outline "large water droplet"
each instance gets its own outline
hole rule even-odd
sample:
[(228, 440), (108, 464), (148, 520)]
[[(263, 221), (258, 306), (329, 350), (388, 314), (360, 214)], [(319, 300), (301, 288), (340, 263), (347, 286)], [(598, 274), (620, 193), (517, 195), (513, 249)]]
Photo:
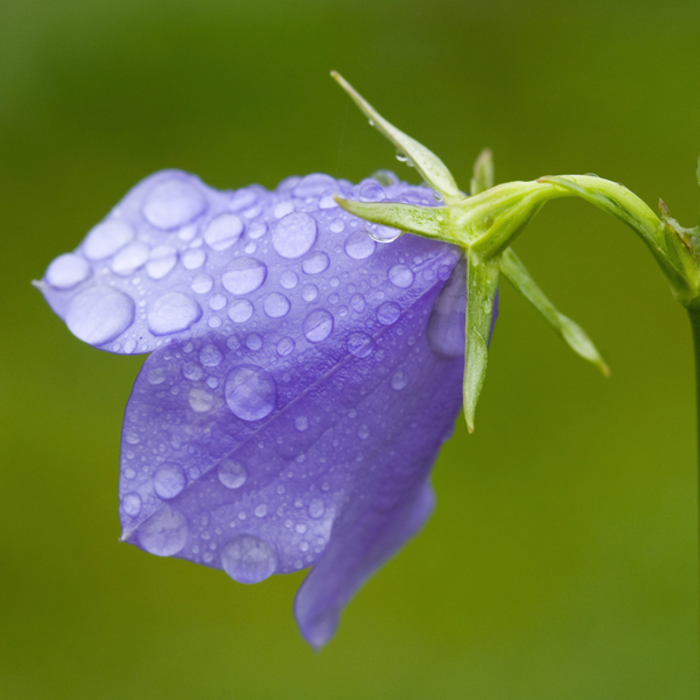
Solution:
[(132, 228), (128, 223), (121, 221), (109, 221), (98, 224), (88, 234), (83, 244), (83, 252), (90, 260), (100, 260), (109, 257), (133, 240), (134, 236), (134, 232)]
[(53, 287), (57, 289), (70, 289), (88, 278), (91, 272), (91, 268), (88, 262), (81, 257), (72, 253), (68, 253), (60, 256), (53, 260), (49, 266), (46, 273), (46, 280)]
[(295, 288), (298, 283), (298, 276), (294, 272), (290, 270), (285, 270), (280, 277), (280, 284), (284, 289), (289, 290)]
[(190, 297), (178, 292), (170, 292), (161, 296), (154, 301), (148, 313), (147, 320), (149, 330), (155, 335), (164, 335), (187, 329), (201, 318), (202, 310), (199, 304)]
[(242, 323), (248, 320), (253, 315), (253, 304), (247, 299), (233, 301), (228, 310), (228, 315), (231, 320), (236, 323)]
[(186, 270), (192, 270), (200, 268), (206, 262), (206, 252), (200, 248), (196, 248), (185, 251), (182, 256), (182, 263)]
[(365, 259), (371, 256), (374, 252), (376, 248), (376, 242), (364, 231), (360, 230), (353, 233), (346, 239), (344, 248), (347, 255), (351, 258), (357, 260)]
[(391, 267), (388, 274), (390, 280), (396, 287), (403, 288), (409, 288), (412, 284), (414, 280), (414, 274), (411, 269), (404, 265), (396, 265)]
[(178, 257), (177, 251), (173, 247), (166, 245), (156, 246), (150, 253), (149, 259), (146, 265), (146, 272), (151, 279), (158, 280), (166, 276), (175, 267)]
[(305, 176), (294, 188), (293, 195), (302, 199), (319, 196), (328, 190), (333, 188), (338, 189), (338, 184), (331, 176), (324, 174), (319, 174), (316, 173)]
[(266, 266), (261, 262), (253, 258), (244, 257), (235, 259), (228, 265), (227, 270), (222, 277), (222, 283), (225, 288), (233, 294), (240, 295), (249, 293), (259, 288), (265, 280), (267, 272)]
[(311, 312), (305, 319), (303, 323), (303, 331), (306, 338), (313, 343), (319, 343), (325, 340), (331, 334), (334, 324), (333, 316), (329, 312), (324, 309), (318, 309)]
[(154, 488), (158, 496), (162, 499), (168, 500), (176, 497), (184, 488), (186, 484), (186, 477), (183, 470), (179, 465), (173, 464), (163, 464), (156, 472), (154, 476)]
[(285, 316), (289, 311), (290, 307), (290, 303), (286, 296), (277, 292), (273, 292), (266, 297), (263, 303), (265, 314), (271, 318), (279, 318)]
[(238, 462), (234, 460), (226, 458), (219, 463), (217, 467), (217, 476), (222, 485), (229, 489), (238, 489), (244, 484), (247, 478), (247, 473), (244, 467)]
[(221, 562), (224, 569), (231, 578), (240, 583), (251, 584), (261, 582), (274, 574), (277, 568), (277, 558), (274, 548), (264, 540), (251, 534), (243, 534), (232, 537), (224, 547), (221, 554)]
[(275, 409), (277, 398), (277, 390), (275, 381), (271, 374), (258, 366), (250, 365), (239, 365), (231, 370), (226, 377), (225, 390), (226, 401), (231, 411), (238, 417), (246, 421), (255, 421), (264, 418)]
[(147, 262), (150, 251), (146, 244), (138, 241), (134, 241), (123, 248), (116, 254), (112, 261), (111, 267), (114, 272), (122, 276), (128, 276), (141, 267)]
[(100, 345), (112, 341), (123, 333), (133, 323), (135, 312), (135, 303), (128, 295), (113, 288), (104, 286), (96, 286), (85, 290), (76, 295), (71, 302), (65, 317), (65, 321), (70, 331), (81, 340), (92, 345)]
[(307, 274), (318, 274), (325, 271), (328, 267), (330, 262), (327, 254), (323, 252), (317, 252), (302, 261), (302, 270)]
[(227, 249), (238, 241), (244, 229), (244, 225), (240, 218), (234, 214), (223, 214), (211, 220), (204, 233), (204, 240), (210, 247), (216, 251), (222, 251)]
[(164, 506), (138, 528), (137, 535), (138, 541), (142, 548), (152, 554), (159, 556), (173, 556), (182, 550), (186, 543), (188, 535), (187, 519), (180, 511), (168, 505)]
[(397, 321), (401, 314), (401, 308), (396, 302), (386, 302), (381, 305), (377, 311), (377, 319), (381, 324), (386, 326), (391, 325)]
[(129, 493), (122, 498), (122, 507), (125, 514), (133, 518), (137, 517), (141, 511), (142, 501), (138, 493)]
[(288, 259), (296, 259), (307, 253), (315, 243), (317, 232), (317, 225), (314, 219), (305, 213), (295, 212), (287, 215), (278, 222), (272, 235), (272, 243), (277, 253), (281, 256)]
[(160, 184), (150, 193), (143, 207), (144, 216), (155, 227), (166, 230), (173, 229), (188, 223), (201, 214), (207, 208), (206, 200), (202, 192), (192, 184), (179, 179), (172, 179)]

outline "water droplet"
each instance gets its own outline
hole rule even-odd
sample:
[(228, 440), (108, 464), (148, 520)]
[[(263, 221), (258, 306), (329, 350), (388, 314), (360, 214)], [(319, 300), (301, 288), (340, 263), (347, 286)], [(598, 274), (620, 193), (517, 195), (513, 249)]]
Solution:
[(186, 477), (181, 467), (175, 464), (165, 464), (158, 468), (154, 476), (154, 487), (157, 495), (162, 499), (168, 500), (177, 496), (184, 488), (186, 484)]
[(223, 356), (220, 350), (214, 344), (206, 344), (201, 350), (199, 354), (200, 363), (206, 367), (216, 367), (221, 363)]
[(95, 226), (88, 234), (83, 244), (83, 252), (88, 259), (95, 260), (101, 260), (111, 256), (134, 239), (134, 232), (132, 228), (128, 223), (121, 221), (106, 221)]
[(262, 368), (252, 365), (239, 365), (231, 370), (226, 377), (225, 394), (227, 403), (231, 411), (239, 418), (246, 421), (255, 421), (264, 418), (275, 409), (277, 398), (277, 390), (275, 381), (271, 374)]
[(294, 272), (290, 270), (285, 270), (280, 277), (280, 285), (285, 289), (290, 290), (296, 287), (298, 283), (298, 276)]
[(386, 197), (382, 187), (377, 182), (369, 181), (362, 185), (359, 192), (359, 197), (361, 201), (372, 202), (378, 202), (383, 201)]
[(179, 179), (172, 179), (158, 185), (149, 195), (144, 205), (143, 212), (146, 219), (155, 227), (166, 230), (174, 229), (190, 222), (204, 211), (207, 205), (203, 193), (194, 185)]
[(187, 521), (184, 515), (178, 510), (168, 505), (164, 506), (138, 528), (137, 535), (140, 546), (149, 553), (159, 556), (173, 556), (182, 550), (186, 543), (188, 535)]
[(283, 201), (276, 205), (273, 211), (274, 216), (278, 219), (281, 219), (288, 214), (292, 213), (294, 210), (294, 206), (291, 202), (287, 201)]
[(95, 286), (82, 291), (73, 298), (66, 314), (65, 321), (70, 331), (81, 340), (92, 345), (102, 345), (115, 339), (134, 323), (135, 305), (131, 297), (113, 288), (104, 286)]
[(247, 347), (252, 351), (257, 351), (261, 349), (263, 344), (263, 340), (261, 335), (257, 333), (253, 332), (246, 337), (245, 342)]
[(187, 250), (182, 257), (182, 263), (186, 270), (192, 270), (200, 268), (206, 262), (206, 252), (200, 248)]
[(252, 224), (248, 227), (247, 234), (250, 239), (256, 240), (262, 237), (267, 231), (267, 225), (263, 223), (256, 223)]
[(155, 335), (164, 335), (187, 329), (202, 317), (202, 310), (199, 304), (190, 297), (178, 292), (169, 292), (154, 300), (148, 313), (147, 320), (149, 330)]
[(412, 284), (414, 280), (414, 274), (411, 269), (404, 265), (395, 265), (389, 269), (389, 279), (396, 287), (403, 288), (409, 288)]
[(365, 225), (365, 229), (370, 238), (375, 241), (383, 244), (390, 243), (398, 239), (403, 233), (401, 230), (395, 228), (367, 222)]
[(299, 534), (305, 534), (307, 530), (308, 529), (306, 524), (302, 523), (298, 523), (295, 527), (295, 531)]
[(137, 344), (135, 340), (131, 339), (130, 339), (125, 342), (124, 347), (124, 353), (129, 354), (133, 352), (136, 348)]
[(128, 276), (141, 267), (147, 262), (150, 252), (148, 246), (141, 242), (136, 241), (129, 244), (120, 250), (112, 260), (111, 269), (116, 273), (122, 276)]
[(253, 535), (243, 534), (232, 537), (224, 547), (221, 554), (221, 562), (224, 569), (231, 578), (240, 583), (251, 584), (261, 582), (277, 571), (277, 558), (274, 548), (266, 541)]
[(158, 385), (162, 383), (166, 380), (165, 370), (161, 367), (149, 370), (147, 377), (148, 381), (151, 385)]
[(277, 343), (277, 353), (281, 356), (285, 356), (291, 353), (295, 346), (295, 341), (290, 337), (284, 337)]
[(316, 519), (321, 518), (325, 512), (325, 507), (324, 502), (320, 499), (316, 498), (311, 500), (308, 510), (310, 517)]
[(203, 272), (197, 274), (192, 281), (191, 288), (196, 294), (206, 294), (213, 288), (213, 280), (211, 276)]
[(122, 500), (122, 508), (127, 515), (133, 518), (137, 517), (141, 510), (142, 502), (138, 493), (131, 493), (124, 496)]
[(439, 202), (443, 202), (443, 198), (442, 194), (436, 191), (434, 191), (433, 194), (434, 199)]
[(319, 343), (327, 339), (333, 330), (334, 322), (333, 316), (329, 312), (324, 309), (318, 309), (311, 312), (305, 319), (303, 323), (303, 333), (308, 340), (313, 343)]
[(194, 388), (189, 391), (188, 402), (190, 406), (195, 413), (204, 413), (210, 411), (214, 405), (214, 397), (208, 392), (203, 389), (198, 388)]
[(254, 241), (250, 241), (245, 245), (244, 250), (244, 252), (249, 255), (255, 253), (257, 249), (257, 245)]
[(394, 390), (402, 390), (407, 386), (408, 382), (408, 378), (405, 372), (399, 369), (392, 377), (391, 381), (391, 385)]
[(372, 173), (371, 177), (379, 182), (382, 186), (387, 187), (393, 186), (399, 183), (399, 179), (392, 171), (381, 169)]
[(304, 213), (296, 212), (287, 215), (278, 222), (272, 236), (272, 243), (277, 253), (284, 258), (291, 259), (296, 259), (306, 254), (314, 244), (317, 236), (317, 225), (314, 219)]
[(254, 510), (254, 512), (255, 516), (260, 518), (264, 517), (267, 513), (267, 506), (264, 504), (259, 504)]
[(345, 224), (343, 220), (339, 218), (332, 220), (330, 226), (330, 230), (334, 233), (341, 233), (345, 228)]
[(219, 293), (215, 293), (209, 300), (208, 305), (211, 310), (218, 311), (222, 309), (226, 306), (228, 301), (225, 295)]
[(385, 326), (391, 325), (397, 321), (401, 314), (401, 308), (396, 302), (384, 302), (379, 308), (377, 312), (377, 318), (380, 323)]
[(279, 318), (285, 316), (289, 311), (290, 307), (290, 303), (286, 296), (277, 292), (273, 292), (264, 299), (263, 306), (266, 315), (271, 318)]
[(350, 305), (353, 310), (358, 313), (362, 313), (365, 308), (365, 300), (362, 294), (356, 293), (351, 297), (350, 301)]
[(175, 267), (178, 257), (177, 251), (172, 247), (167, 245), (158, 246), (152, 250), (149, 256), (149, 260), (146, 265), (146, 272), (151, 279), (158, 280), (163, 278)]
[(318, 288), (312, 284), (308, 284), (303, 288), (302, 293), (302, 297), (304, 301), (310, 302), (316, 299), (318, 295)]
[(213, 376), (209, 376), (206, 381), (207, 385), (211, 388), (213, 389), (217, 388), (219, 384), (219, 380), (215, 377)]
[(328, 209), (335, 208), (339, 206), (335, 199), (333, 194), (327, 194), (322, 197), (319, 201), (318, 205), (320, 209)]
[(370, 433), (368, 426), (364, 424), (363, 424), (359, 426), (357, 433), (358, 437), (363, 440), (367, 439), (369, 437)]
[(308, 429), (309, 425), (308, 418), (305, 416), (300, 416), (295, 419), (295, 426), (298, 431), (304, 432)]
[(350, 335), (347, 342), (347, 348), (350, 353), (355, 356), (361, 358), (367, 357), (373, 351), (373, 340), (369, 335), (363, 332), (355, 332)]
[(329, 283), (332, 288), (336, 288), (340, 285), (340, 281), (338, 277), (331, 277), (329, 281)]
[(397, 151), (396, 155), (396, 159), (400, 162), (404, 163), (408, 160), (407, 156), (402, 153)]
[(361, 260), (370, 257), (374, 252), (376, 248), (376, 243), (365, 231), (361, 230), (353, 233), (346, 239), (344, 248), (347, 255), (354, 260)]
[(234, 301), (230, 306), (228, 310), (228, 315), (231, 320), (236, 323), (242, 323), (248, 320), (253, 315), (253, 305), (248, 299)]
[(81, 257), (72, 253), (68, 253), (60, 256), (53, 260), (49, 266), (46, 273), (46, 279), (49, 284), (57, 289), (69, 289), (74, 287), (88, 278), (91, 272), (91, 268), (88, 262)]
[(227, 458), (221, 461), (217, 467), (217, 476), (222, 485), (229, 489), (238, 489), (244, 484), (247, 478), (247, 473), (244, 467), (238, 462)]
[(325, 271), (328, 267), (330, 263), (328, 255), (323, 252), (317, 252), (306, 258), (302, 263), (302, 270), (307, 274), (318, 274)]
[(203, 376), (203, 371), (201, 367), (197, 364), (193, 362), (188, 362), (183, 365), (182, 373), (185, 378), (191, 381), (199, 381)]
[(239, 211), (252, 205), (256, 202), (257, 196), (255, 192), (251, 190), (242, 189), (235, 192), (231, 195), (228, 204), (229, 211)]
[(238, 241), (244, 229), (244, 225), (240, 218), (234, 214), (223, 214), (214, 218), (208, 225), (203, 235), (205, 241), (214, 251), (222, 251), (227, 249)]
[(261, 262), (253, 258), (245, 257), (235, 259), (228, 265), (227, 270), (222, 277), (222, 283), (226, 290), (233, 294), (240, 295), (249, 293), (257, 289), (264, 283), (267, 272), (266, 266)]
[(303, 177), (294, 188), (293, 192), (294, 196), (304, 199), (319, 196), (328, 190), (333, 188), (338, 189), (337, 183), (330, 175), (314, 173)]

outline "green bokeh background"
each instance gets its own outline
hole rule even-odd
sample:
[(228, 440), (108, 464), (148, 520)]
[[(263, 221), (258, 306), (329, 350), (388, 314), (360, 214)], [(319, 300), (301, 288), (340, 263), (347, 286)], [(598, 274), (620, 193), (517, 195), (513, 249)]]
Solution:
[(504, 282), (488, 377), (472, 437), (460, 420), (434, 471), (440, 507), (424, 531), (362, 589), (345, 612), (337, 637), (317, 656), (298, 636), (290, 608), (303, 573), (242, 587), (221, 573), (181, 561), (160, 559), (118, 542), (117, 485), (121, 415), (142, 359), (108, 356), (75, 340), (29, 285), (56, 255), (72, 249), (133, 184), (154, 170), (175, 166), (196, 173), (212, 186), (234, 189), (256, 181), (270, 188), (286, 176), (321, 171), (357, 181), (382, 166), (417, 181), (327, 75), (339, 69), (385, 116), (441, 155), (465, 188), (474, 158), (484, 145), (494, 149), (499, 181), (566, 172), (595, 172), (629, 186), (652, 205), (660, 195), (685, 225), (696, 223), (699, 196), (693, 170), (700, 143), (700, 3), (599, 0), (571, 4), (549, 0), (360, 0), (348, 4), (329, 0), (1, 0), (0, 22), (0, 697), (9, 699), (214, 698), (362, 699), (465, 698), (497, 700), (695, 698), (698, 693), (697, 511), (692, 360), (688, 324), (643, 245), (622, 225), (580, 202), (562, 200), (547, 207), (514, 247), (559, 308), (587, 327), (613, 368), (607, 381), (569, 352), (530, 307)]

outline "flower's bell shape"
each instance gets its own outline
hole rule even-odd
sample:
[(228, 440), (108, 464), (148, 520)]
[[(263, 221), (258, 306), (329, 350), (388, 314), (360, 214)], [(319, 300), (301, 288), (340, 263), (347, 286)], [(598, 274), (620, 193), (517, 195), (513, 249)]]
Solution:
[(431, 189), (404, 184), (388, 174), (355, 185), (320, 174), (286, 180), (273, 192), (257, 186), (222, 193), (181, 171), (163, 171), (144, 179), (90, 232), (76, 251), (54, 259), (38, 287), (75, 336), (113, 354), (152, 353), (141, 370), (126, 408), (121, 446), (120, 505), (123, 540), (157, 556), (175, 556), (221, 570), (240, 583), (256, 583), (272, 575), (312, 567), (296, 598), (295, 614), (304, 638), (318, 648), (334, 634), (341, 610), (359, 586), (424, 524), (435, 503), (428, 476), (442, 442), (449, 436), (461, 405), (465, 311), (465, 280), (458, 247), (406, 234), (386, 244), (397, 232), (368, 224), (335, 205), (334, 194), (352, 199), (436, 205)]

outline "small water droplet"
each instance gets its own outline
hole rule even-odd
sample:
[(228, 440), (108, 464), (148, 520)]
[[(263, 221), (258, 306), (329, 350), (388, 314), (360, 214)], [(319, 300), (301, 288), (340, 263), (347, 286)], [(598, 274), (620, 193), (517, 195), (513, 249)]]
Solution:
[(271, 318), (279, 318), (285, 316), (289, 311), (290, 307), (290, 303), (286, 296), (278, 292), (273, 292), (264, 299), (263, 308), (267, 316)]
[(256, 223), (249, 225), (247, 234), (250, 239), (256, 240), (262, 237), (267, 231), (267, 225), (263, 223)]
[(407, 156), (402, 153), (398, 151), (397, 151), (396, 155), (396, 159), (400, 162), (404, 163), (408, 161), (408, 160)]
[(319, 251), (306, 258), (302, 263), (302, 269), (305, 274), (318, 274), (323, 272), (328, 268), (330, 261), (327, 254)]
[(148, 381), (151, 385), (158, 385), (162, 383), (166, 380), (165, 370), (161, 367), (149, 370), (147, 377)]
[(325, 174), (313, 173), (302, 178), (295, 186), (293, 192), (294, 196), (304, 199), (319, 196), (330, 189), (337, 189), (337, 182), (330, 176)]
[(273, 211), (275, 218), (280, 219), (294, 211), (294, 205), (289, 201), (283, 201), (276, 205)]
[(130, 275), (146, 263), (150, 253), (149, 247), (145, 244), (138, 241), (134, 241), (121, 249), (112, 260), (111, 269), (117, 274), (124, 276)]
[(290, 290), (296, 287), (298, 283), (298, 276), (294, 272), (290, 270), (285, 270), (280, 277), (280, 284), (285, 290)]
[(393, 242), (399, 238), (403, 233), (401, 230), (391, 227), (367, 222), (365, 225), (365, 229), (370, 238), (376, 242), (384, 244)]
[(264, 504), (259, 504), (254, 510), (254, 512), (255, 516), (260, 518), (264, 517), (267, 513), (267, 506)]
[(186, 250), (182, 257), (182, 263), (186, 270), (192, 270), (200, 268), (206, 261), (206, 252), (200, 248)]
[(183, 365), (182, 371), (183, 375), (186, 379), (192, 381), (199, 381), (203, 376), (203, 371), (201, 367), (194, 362), (188, 362)]
[(173, 556), (182, 550), (186, 543), (188, 535), (187, 519), (180, 511), (168, 505), (165, 505), (137, 529), (137, 539), (142, 548), (152, 554), (159, 556)]
[(391, 381), (391, 385), (394, 390), (401, 390), (405, 388), (408, 382), (408, 378), (405, 372), (399, 369), (392, 377)]
[(257, 583), (266, 579), (277, 571), (277, 558), (274, 548), (264, 540), (251, 534), (243, 534), (232, 537), (224, 547), (221, 554), (221, 564), (228, 575), (238, 582), (248, 584)]
[(300, 416), (295, 419), (295, 426), (298, 431), (304, 432), (308, 429), (309, 425), (308, 418), (305, 416)]
[(387, 326), (394, 324), (399, 318), (401, 314), (401, 308), (396, 302), (384, 302), (379, 308), (377, 312), (377, 319), (382, 325)]
[(173, 464), (165, 464), (158, 468), (154, 476), (154, 487), (157, 494), (160, 498), (167, 500), (174, 498), (183, 490), (186, 484), (186, 477), (183, 470), (179, 465)]
[(227, 300), (226, 296), (220, 293), (215, 293), (209, 300), (208, 305), (211, 310), (218, 311), (224, 308), (227, 304)]
[(250, 319), (253, 313), (253, 304), (247, 299), (233, 301), (228, 310), (228, 315), (231, 320), (236, 323), (242, 323)]
[(206, 344), (201, 350), (199, 354), (200, 363), (206, 367), (216, 367), (221, 363), (223, 356), (220, 350), (214, 344)]
[(341, 233), (345, 228), (345, 224), (343, 220), (338, 217), (331, 222), (330, 227), (331, 232), (336, 233)]
[(353, 310), (358, 313), (362, 313), (365, 308), (365, 300), (362, 294), (356, 293), (351, 297), (350, 301), (350, 305)]
[(376, 180), (384, 187), (388, 187), (393, 186), (399, 183), (399, 179), (392, 171), (381, 169), (372, 173), (371, 177)]
[(396, 265), (391, 267), (388, 274), (390, 281), (397, 287), (405, 289), (410, 287), (414, 280), (414, 274), (411, 269), (404, 265)]
[(291, 353), (295, 346), (295, 341), (290, 337), (284, 337), (277, 343), (277, 353), (281, 356), (285, 356)]
[(370, 433), (368, 426), (364, 424), (363, 424), (359, 426), (357, 433), (358, 437), (363, 440), (367, 439), (369, 437)]
[(246, 421), (255, 421), (264, 418), (275, 409), (277, 398), (277, 390), (275, 380), (269, 372), (257, 366), (245, 364), (235, 367), (228, 373), (225, 386), (225, 394), (227, 403), (231, 411), (238, 417)]
[(169, 292), (154, 300), (148, 313), (147, 320), (149, 330), (155, 335), (165, 335), (187, 329), (200, 319), (202, 315), (202, 310), (199, 304), (190, 297), (178, 292)]
[(122, 500), (122, 508), (127, 515), (133, 518), (137, 517), (141, 511), (142, 501), (138, 493), (131, 493), (124, 496)]
[(256, 351), (260, 350), (263, 344), (263, 340), (261, 335), (254, 332), (247, 335), (245, 342), (248, 349), (252, 351)]
[(219, 252), (227, 249), (236, 243), (239, 239), (244, 229), (244, 225), (241, 219), (234, 214), (221, 214), (212, 220), (208, 225), (203, 235), (205, 242), (214, 250)]
[(349, 257), (355, 260), (361, 260), (370, 257), (374, 252), (376, 248), (376, 243), (364, 230), (360, 230), (353, 233), (347, 237), (344, 246), (344, 250)]
[(161, 279), (170, 273), (176, 265), (178, 258), (178, 253), (172, 246), (164, 245), (155, 247), (151, 250), (148, 261), (146, 264), (146, 272), (149, 277), (154, 280)]
[(172, 179), (158, 185), (149, 195), (143, 207), (143, 213), (148, 222), (159, 229), (170, 230), (182, 226), (190, 222), (206, 209), (207, 203), (201, 191), (194, 185), (179, 179)]
[(125, 478), (130, 480), (135, 478), (136, 474), (135, 470), (131, 468), (127, 468), (124, 472), (124, 474)]
[(191, 289), (198, 294), (206, 294), (213, 288), (213, 280), (211, 276), (203, 272), (197, 274), (193, 279), (191, 283)]
[(95, 286), (84, 290), (75, 296), (70, 303), (65, 317), (65, 321), (70, 331), (77, 337), (87, 343), (98, 346), (110, 342), (118, 337), (132, 325), (135, 313), (135, 305), (133, 299), (124, 293), (111, 287), (101, 286)]
[(247, 478), (247, 473), (245, 469), (239, 462), (228, 458), (221, 461), (217, 467), (217, 476), (222, 485), (229, 489), (238, 489), (244, 484)]
[(308, 529), (306, 524), (302, 523), (298, 523), (295, 527), (295, 531), (299, 534), (305, 534), (307, 530)]
[(318, 288), (312, 284), (308, 284), (303, 288), (302, 292), (302, 296), (303, 300), (309, 302), (313, 301), (317, 298), (318, 294)]
[(235, 259), (227, 266), (227, 270), (222, 276), (222, 283), (226, 290), (233, 294), (240, 295), (249, 293), (257, 289), (264, 283), (267, 273), (267, 268), (263, 263), (253, 258), (244, 257)]
[(334, 322), (333, 316), (329, 312), (324, 309), (318, 309), (311, 312), (305, 319), (303, 323), (303, 331), (306, 338), (313, 343), (319, 343), (327, 339), (333, 330)]
[(360, 358), (364, 358), (371, 354), (373, 347), (373, 340), (369, 335), (363, 332), (355, 332), (350, 335), (347, 342), (347, 350), (353, 355)]
[(314, 244), (317, 236), (317, 225), (314, 219), (305, 213), (295, 212), (287, 215), (278, 222), (272, 236), (273, 247), (280, 256), (287, 259), (296, 259), (306, 254)]
[(325, 507), (324, 502), (320, 499), (316, 498), (311, 500), (308, 510), (310, 517), (316, 519), (321, 518), (325, 512)]
[(203, 389), (199, 388), (192, 388), (189, 393), (188, 398), (188, 402), (191, 409), (196, 413), (205, 413), (209, 411), (213, 408), (216, 399), (210, 393)]
[(370, 180), (361, 186), (359, 192), (359, 197), (361, 201), (372, 202), (378, 202), (383, 201), (386, 197), (383, 189), (380, 184), (375, 181)]

